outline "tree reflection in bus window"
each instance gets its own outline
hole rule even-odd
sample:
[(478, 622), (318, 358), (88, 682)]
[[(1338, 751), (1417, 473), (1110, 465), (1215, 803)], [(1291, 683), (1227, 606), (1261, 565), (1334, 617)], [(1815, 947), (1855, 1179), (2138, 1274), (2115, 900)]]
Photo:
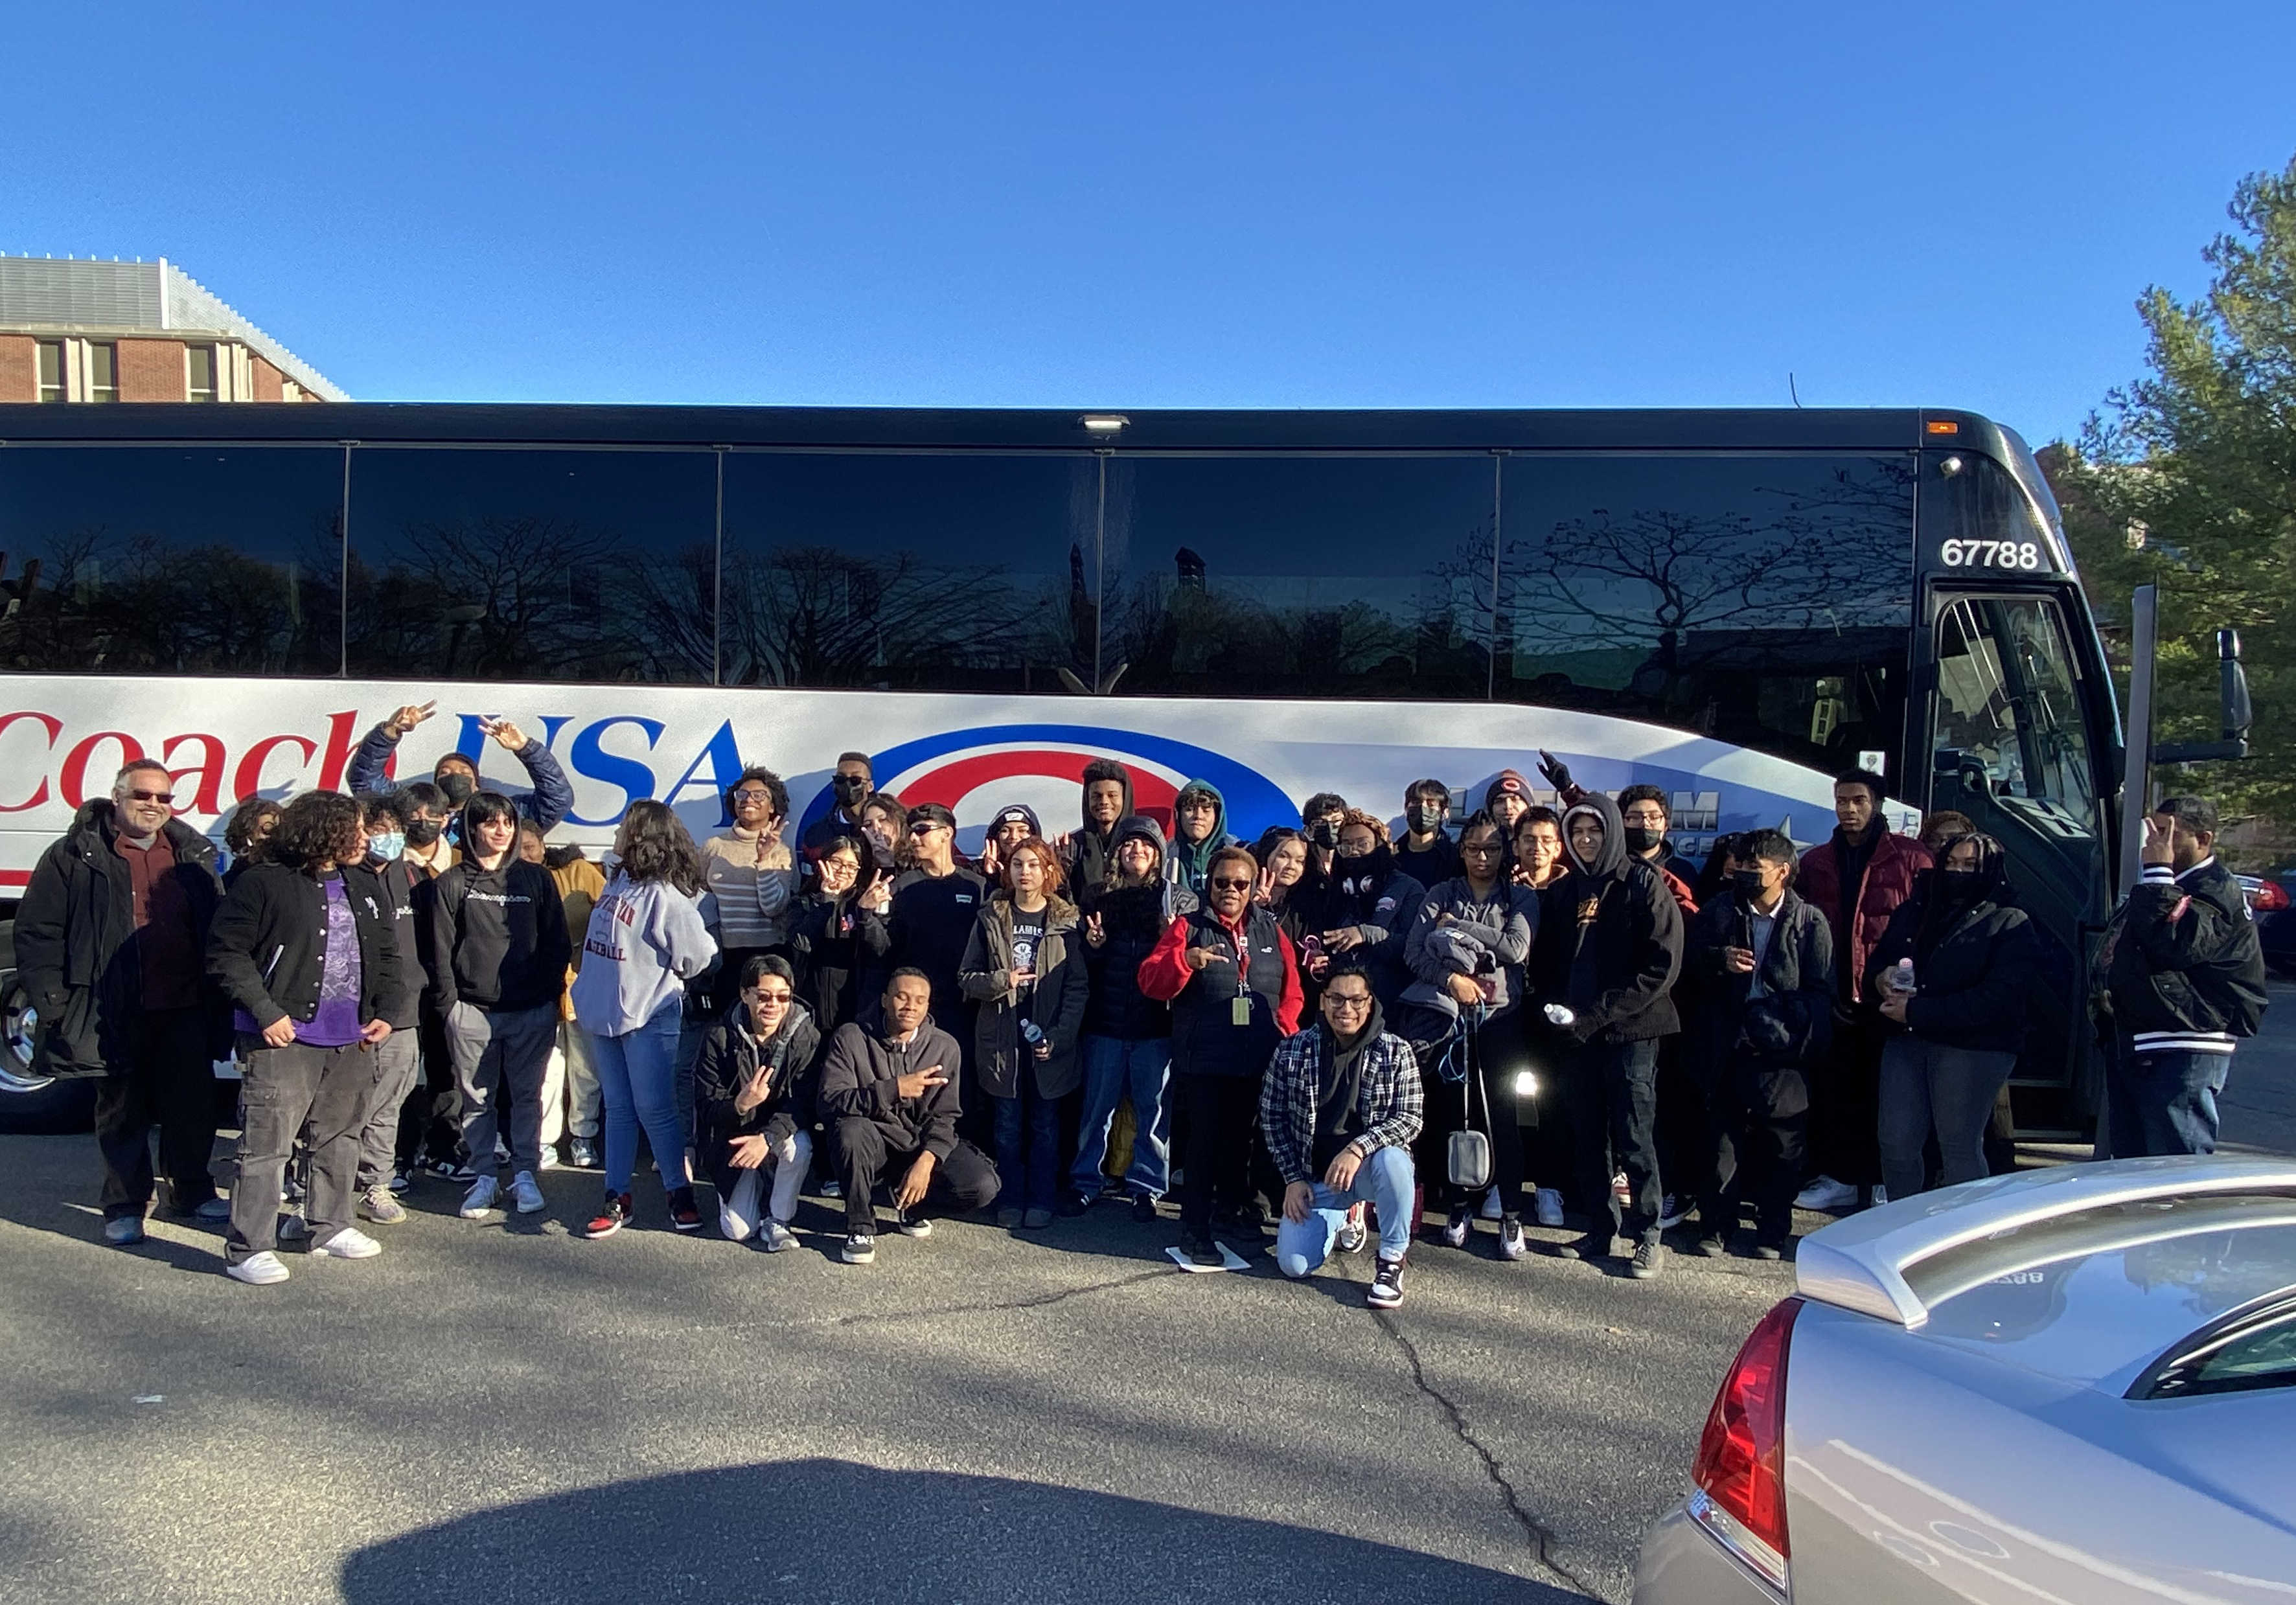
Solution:
[(709, 451), (358, 448), (351, 463), (348, 658), (351, 674), (518, 680), (708, 683), (715, 653), (716, 463)]
[(1499, 694), (1661, 724), (1833, 772), (1880, 754), (1890, 780), (1902, 778), (1912, 597), (1914, 461), (1911, 454), (1713, 453), (1702, 454), (1519, 454), (1506, 462), (1496, 629)]
[(2090, 749), (2082, 720), (2077, 673), (2056, 604), (2044, 598), (1961, 598), (1946, 604), (1938, 626), (1938, 687), (1934, 739), (1938, 768), (1952, 773), (1980, 772), (1994, 796), (2024, 801), (2044, 814), (2056, 833), (2094, 834), (2097, 825)]
[(0, 580), (0, 666), (28, 672), (324, 676), (340, 673), (340, 446), (318, 447), (13, 446), (0, 454), (0, 545), (8, 570)]

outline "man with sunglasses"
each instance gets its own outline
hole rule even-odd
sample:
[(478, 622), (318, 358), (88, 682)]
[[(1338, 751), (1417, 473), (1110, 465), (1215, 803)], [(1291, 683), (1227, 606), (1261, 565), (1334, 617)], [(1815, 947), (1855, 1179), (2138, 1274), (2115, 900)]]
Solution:
[(83, 803), (66, 834), (46, 850), (30, 878), (14, 923), (15, 964), (40, 1025), (32, 1068), (37, 1075), (99, 1078), (94, 1125), (102, 1167), (102, 1206), (106, 1242), (123, 1247), (140, 1242), (156, 1182), (149, 1144), (155, 1126), (173, 1212), (218, 1224), (230, 1213), (215, 1191), (209, 1168), (216, 1125), (211, 1061), (228, 1048), (228, 1025), (204, 982), (206, 943), (222, 894), (214, 845), (174, 817), (171, 774), (160, 763), (139, 758), (119, 770), (110, 798)]
[(893, 879), (888, 921), (890, 967), (913, 967), (929, 979), (932, 1019), (955, 1040), (964, 1060), (959, 1085), (964, 1136), (976, 1143), (988, 1141), (992, 1107), (974, 1085), (969, 1055), (977, 1006), (964, 998), (960, 981), (961, 964), (988, 891), (985, 877), (955, 856), (955, 823), (952, 810), (940, 803), (923, 803), (906, 810), (910, 864)]

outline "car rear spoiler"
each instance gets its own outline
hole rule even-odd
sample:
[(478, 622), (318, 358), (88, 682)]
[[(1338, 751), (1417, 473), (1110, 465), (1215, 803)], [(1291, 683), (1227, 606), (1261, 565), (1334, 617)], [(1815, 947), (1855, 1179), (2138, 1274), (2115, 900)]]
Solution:
[(1801, 1241), (1797, 1255), (1797, 1289), (1804, 1297), (1915, 1329), (1925, 1324), (1931, 1312), (1908, 1280), (1916, 1267), (1962, 1247), (2063, 1217), (2119, 1207), (2228, 1195), (2296, 1194), (2296, 1159), (2179, 1156), (2067, 1165), (2019, 1173), (1925, 1193), (1873, 1208), (1827, 1226)]

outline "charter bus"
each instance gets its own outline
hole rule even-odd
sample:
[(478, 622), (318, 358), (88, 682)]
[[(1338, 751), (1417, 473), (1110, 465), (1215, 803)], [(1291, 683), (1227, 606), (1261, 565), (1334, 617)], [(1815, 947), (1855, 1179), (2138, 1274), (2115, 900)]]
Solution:
[[(505, 716), (549, 744), (576, 783), (569, 835), (602, 844), (632, 798), (665, 798), (701, 833), (721, 826), (724, 789), (746, 761), (788, 776), (800, 821), (827, 808), (826, 774), (841, 749), (870, 751), (881, 786), (955, 807), (970, 844), (997, 804), (1029, 801), (1054, 831), (1077, 819), (1081, 765), (1101, 756), (1128, 766), (1142, 809), (1162, 815), (1187, 777), (1217, 781), (1247, 839), (1324, 789), (1390, 815), (1414, 778), (1442, 779), (1469, 808), (1504, 766), (1537, 779), (1542, 749), (1592, 789), (1653, 782), (1673, 798), (1676, 845), (1695, 857), (1720, 833), (1773, 824), (1808, 845), (1832, 831), (1831, 776), (1855, 766), (1886, 776), (1893, 829), (1950, 807), (2002, 839), (2054, 963), (2014, 1084), (2026, 1126), (2072, 1127), (2095, 1103), (2086, 971), (2108, 908), (2120, 728), (2101, 651), (2047, 486), (2013, 431), (1956, 411), (1074, 412), (346, 404), (0, 408), (0, 899), (18, 897), (39, 855), (131, 755), (171, 766), (183, 817), (217, 834), (237, 798), (339, 785), (358, 738), (400, 704), (437, 700), (440, 714), (404, 741), (398, 773), (417, 777), (449, 746), (480, 755), (488, 780), (524, 779), (480, 722)], [(29, 1076), (23, 1000), (11, 991), (0, 1122), (56, 1121), (76, 1091)]]

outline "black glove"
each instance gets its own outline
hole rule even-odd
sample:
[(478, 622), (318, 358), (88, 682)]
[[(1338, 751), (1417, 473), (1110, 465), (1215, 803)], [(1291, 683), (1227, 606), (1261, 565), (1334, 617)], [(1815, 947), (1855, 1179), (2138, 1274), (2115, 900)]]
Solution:
[(1566, 766), (1544, 749), (1539, 749), (1539, 772), (1559, 793), (1571, 789), (1571, 777)]

